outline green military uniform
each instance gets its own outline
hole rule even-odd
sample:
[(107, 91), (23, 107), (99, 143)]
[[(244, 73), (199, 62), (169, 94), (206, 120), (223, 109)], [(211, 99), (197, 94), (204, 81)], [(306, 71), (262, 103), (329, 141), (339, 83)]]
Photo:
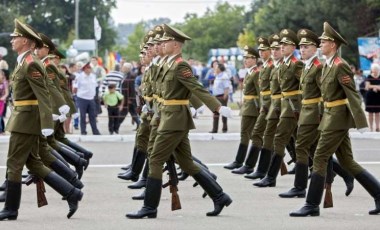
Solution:
[[(189, 106), (189, 99), (193, 93), (208, 106), (213, 111), (218, 111), (220, 107), (220, 103), (213, 97), (209, 93), (198, 81), (193, 74), (190, 65), (182, 59), (181, 54), (173, 52), (165, 64), (161, 86), (161, 91), (162, 105), (160, 111), (161, 117), (156, 136), (153, 148), (149, 161), (149, 174), (146, 185), (146, 192), (142, 209), (137, 212), (127, 214), (127, 218), (142, 218), (146, 217), (155, 218), (157, 215), (157, 209), (161, 195), (162, 185), (162, 168), (164, 164), (174, 152), (176, 160), (183, 170), (194, 177), (194, 178), (208, 194), (214, 202), (215, 210), (207, 214), (211, 216), (218, 215), (224, 207), (229, 205), (232, 201), (212, 177), (202, 169), (195, 165), (192, 159), (190, 145), (188, 137), (189, 130), (195, 128)], [(191, 38), (176, 29), (164, 24), (164, 34), (162, 39), (166, 45), (170, 45), (174, 46), (174, 42), (183, 43)], [(181, 48), (176, 48), (179, 52)]]
[[(249, 143), (256, 120), (259, 115), (260, 110), (259, 93), (259, 70), (255, 64), (249, 68), (243, 82), (243, 103), (241, 107), (240, 114), (241, 118), (240, 137), (240, 141), (237, 153), (234, 161), (223, 168), (230, 169), (240, 168), (245, 159)], [(245, 46), (243, 58), (252, 58), (257, 60), (259, 56), (258, 52), (252, 47)], [(234, 173), (235, 171), (231, 171)]]
[[(360, 166), (353, 158), (351, 144), (348, 132), (350, 128), (366, 129), (368, 126), (365, 114), (361, 106), (361, 100), (359, 95), (355, 88), (355, 84), (353, 78), (353, 73), (347, 63), (335, 53), (334, 55), (327, 59), (326, 64), (323, 68), (321, 80), (321, 91), (325, 108), (319, 128), (321, 132), (314, 158), (313, 171), (306, 200), (306, 205), (299, 210), (290, 213), (290, 216), (306, 216), (310, 215), (315, 216), (319, 216), (319, 206), (323, 192), (327, 167), (327, 162), (334, 152), (342, 166), (353, 175), (358, 181), (370, 194), (375, 199), (376, 209), (369, 212), (369, 214), (376, 214), (380, 213), (380, 182)], [(335, 43), (336, 49), (331, 48), (330, 54), (338, 49), (341, 43), (348, 44), (326, 21), (324, 24), (324, 32), (320, 38), (324, 42), (330, 42)]]
[[(273, 62), (270, 57), (265, 60), (259, 74), (260, 104), (260, 108), (259, 115), (254, 125), (251, 137), (252, 141), (252, 145), (247, 158), (243, 167), (233, 171), (233, 173), (243, 174), (246, 173), (252, 173), (255, 165), (258, 159), (259, 152), (262, 151), (260, 159), (261, 164), (259, 164), (258, 169), (260, 171), (262, 167), (263, 163), (267, 161), (266, 158), (270, 158), (271, 154), (269, 150), (265, 149), (262, 150), (263, 142), (263, 137), (267, 122), (266, 121), (266, 117), (271, 103), (270, 78), (270, 74), (273, 68)], [(259, 37), (257, 41), (259, 45), (258, 48), (260, 52), (270, 52), (270, 45), (268, 39), (264, 37)], [(255, 175), (253, 174), (248, 175), (248, 178)]]

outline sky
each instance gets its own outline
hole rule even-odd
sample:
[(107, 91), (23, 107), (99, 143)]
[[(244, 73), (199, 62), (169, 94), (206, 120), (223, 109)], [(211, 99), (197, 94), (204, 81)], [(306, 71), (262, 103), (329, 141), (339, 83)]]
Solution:
[[(183, 19), (186, 13), (195, 13), (201, 16), (206, 12), (207, 7), (213, 10), (218, 0), (117, 0), (117, 9), (115, 9), (110, 13), (116, 23), (136, 23), (142, 20), (147, 20), (156, 18), (165, 17), (171, 19), (171, 23), (181, 22), (185, 21)], [(252, 1), (253, 0), (227, 0), (232, 5), (246, 6), (246, 10)]]

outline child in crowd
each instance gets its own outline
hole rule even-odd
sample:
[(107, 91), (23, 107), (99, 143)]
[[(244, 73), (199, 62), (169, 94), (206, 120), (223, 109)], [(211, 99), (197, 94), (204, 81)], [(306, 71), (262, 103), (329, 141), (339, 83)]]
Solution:
[(120, 92), (116, 91), (116, 85), (114, 84), (110, 84), (109, 86), (108, 84), (108, 89), (109, 90), (104, 93), (103, 98), (104, 104), (108, 111), (108, 116), (109, 120), (108, 125), (110, 134), (112, 135), (114, 133), (118, 134), (119, 132), (120, 121), (119, 120), (120, 112), (122, 108), (124, 97)]

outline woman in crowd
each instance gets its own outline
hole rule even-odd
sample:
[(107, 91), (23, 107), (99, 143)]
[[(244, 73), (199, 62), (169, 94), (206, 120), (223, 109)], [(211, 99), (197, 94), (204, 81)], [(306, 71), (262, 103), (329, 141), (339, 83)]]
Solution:
[(373, 128), (373, 122), (375, 119), (375, 131), (379, 133), (380, 129), (379, 123), (380, 121), (379, 113), (380, 111), (380, 77), (379, 79), (380, 73), (380, 65), (375, 63), (371, 65), (371, 72), (369, 76), (368, 76), (366, 80), (365, 87), (367, 91), (366, 98), (365, 103), (366, 101), (366, 106), (365, 110), (369, 113), (369, 124), (371, 131), (374, 131)]

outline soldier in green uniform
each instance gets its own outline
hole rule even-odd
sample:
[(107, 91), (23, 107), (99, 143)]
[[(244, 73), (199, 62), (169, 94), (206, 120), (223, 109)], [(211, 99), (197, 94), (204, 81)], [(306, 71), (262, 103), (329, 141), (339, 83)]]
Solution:
[(230, 108), (221, 106), (217, 100), (208, 93), (193, 75), (191, 68), (188, 63), (183, 60), (181, 56), (181, 50), (185, 40), (190, 40), (189, 37), (179, 30), (164, 24), (164, 30), (165, 32), (163, 37), (165, 53), (169, 56), (166, 64), (168, 68), (163, 73), (164, 77), (161, 90), (162, 96), (161, 118), (149, 163), (150, 168), (146, 186), (146, 192), (142, 209), (134, 213), (130, 213), (126, 215), (129, 218), (156, 218), (158, 205), (160, 200), (162, 187), (162, 171), (163, 165), (175, 151), (176, 160), (184, 171), (193, 177), (198, 183), (207, 193), (213, 201), (215, 210), (206, 214), (209, 216), (214, 216), (219, 215), (223, 208), (231, 204), (232, 200), (223, 190), (211, 175), (204, 170), (195, 165), (191, 157), (190, 143), (188, 137), (189, 130), (194, 128), (194, 124), (191, 115), (189, 107), (189, 100), (193, 92), (200, 99), (213, 111), (218, 112), (223, 116), (231, 116)]
[(266, 158), (270, 159), (271, 153), (268, 149), (262, 149), (263, 143), (263, 137), (266, 126), (266, 118), (271, 101), (270, 94), (270, 74), (273, 67), (273, 62), (270, 56), (271, 56), (270, 45), (268, 39), (264, 37), (259, 37), (257, 40), (259, 53), (260, 57), (264, 62), (259, 74), (260, 106), (259, 115), (253, 128), (252, 137), (251, 135), (252, 144), (247, 158), (244, 165), (237, 169), (232, 170), (232, 173), (241, 174), (252, 173), (253, 169), (256, 164), (260, 150), (262, 152), (259, 165), (262, 167), (263, 162)]
[[(252, 179), (264, 178), (268, 170), (270, 163), (272, 155), (273, 149), (273, 141), (279, 119), (281, 107), (281, 98), (282, 98), (280, 85), (279, 84), (279, 76), (280, 66), (283, 60), (280, 47), (280, 38), (278, 34), (272, 34), (268, 39), (270, 44), (271, 54), (273, 61), (273, 67), (271, 70), (269, 78), (270, 83), (270, 95), (271, 101), (266, 117), (266, 125), (263, 137), (263, 150), (267, 151), (261, 151), (260, 161), (256, 171), (252, 173), (245, 176), (245, 178)], [(267, 91), (264, 93), (267, 94)]]
[(65, 197), (68, 202), (70, 210), (67, 216), (69, 218), (75, 213), (78, 207), (78, 202), (82, 199), (83, 193), (47, 167), (43, 165), (38, 155), (39, 135), (50, 136), (53, 132), (53, 126), (50, 95), (46, 83), (46, 72), (43, 67), (41, 62), (34, 56), (31, 50), (35, 45), (40, 46), (42, 42), (40, 37), (28, 27), (16, 19), (15, 22), (15, 30), (11, 35), (12, 49), (18, 53), (17, 65), (11, 77), (11, 85), (13, 92), (13, 102), (14, 108), (7, 124), (7, 130), (11, 132), (7, 162), (7, 193), (4, 208), (0, 213), (0, 220), (8, 219), (13, 220), (17, 219), (21, 196), (21, 175), (24, 164), (35, 175), (43, 179), (48, 185)]
[[(245, 46), (243, 58), (244, 58), (244, 65), (248, 70), (243, 82), (243, 103), (240, 111), (241, 119), (240, 137), (240, 141), (237, 153), (234, 161), (223, 168), (230, 169), (240, 168), (245, 159), (250, 139), (251, 139), (252, 131), (255, 124), (260, 111), (259, 94), (259, 70), (256, 65), (259, 55), (257, 51), (252, 47)], [(251, 170), (246, 173), (252, 173), (252, 168)], [(255, 150), (254, 146), (251, 150)]]
[(274, 187), (276, 184), (276, 178), (282, 163), (283, 163), (283, 158), (285, 154), (285, 146), (289, 143), (291, 136), (297, 128), (297, 121), (301, 103), (301, 93), (299, 89), (299, 81), (303, 67), (303, 63), (295, 57), (293, 53), (298, 43), (298, 39), (294, 31), (288, 29), (284, 29), (280, 32), (281, 44), (281, 50), (284, 60), (280, 67), (280, 71), (278, 76), (281, 89), (282, 98), (281, 101), (281, 113), (279, 122), (277, 125), (274, 141), (274, 149), (273, 147), (274, 154), (267, 176), (259, 182), (254, 184), (259, 187)]
[(319, 126), (320, 136), (314, 158), (313, 170), (305, 204), (301, 209), (290, 213), (290, 216), (320, 216), (319, 206), (322, 197), (326, 174), (327, 166), (327, 162), (334, 152), (342, 166), (346, 170), (355, 177), (360, 184), (364, 187), (375, 200), (375, 209), (370, 211), (369, 214), (376, 214), (380, 213), (380, 183), (375, 177), (359, 165), (353, 158), (350, 138), (349, 133), (349, 128), (357, 128), (361, 133), (368, 130), (368, 126), (366, 117), (361, 105), (361, 99), (356, 90), (352, 72), (348, 64), (339, 56), (337, 51), (341, 44), (347, 44), (344, 38), (337, 32), (325, 21), (323, 29), (324, 31), (321, 37), (321, 53), (326, 56), (326, 63), (322, 69), (321, 82), (321, 93), (324, 103), (324, 111), (322, 120)]

